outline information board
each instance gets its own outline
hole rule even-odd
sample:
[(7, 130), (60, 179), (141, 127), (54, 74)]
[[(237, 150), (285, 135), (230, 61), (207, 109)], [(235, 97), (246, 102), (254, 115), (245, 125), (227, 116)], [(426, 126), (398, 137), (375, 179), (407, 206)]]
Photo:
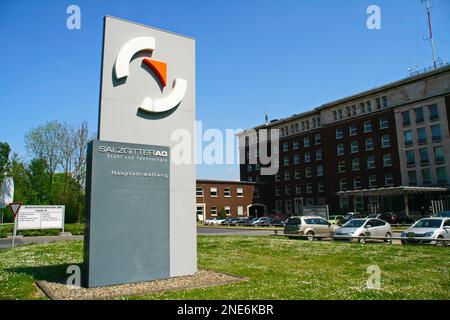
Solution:
[(324, 218), (328, 220), (329, 218), (329, 212), (328, 205), (323, 205), (319, 206), (313, 206), (303, 207), (303, 216), (319, 216)]
[(17, 230), (49, 229), (64, 229), (64, 220), (65, 206), (60, 205), (54, 206), (26, 205), (21, 207), (18, 214), (17, 223)]

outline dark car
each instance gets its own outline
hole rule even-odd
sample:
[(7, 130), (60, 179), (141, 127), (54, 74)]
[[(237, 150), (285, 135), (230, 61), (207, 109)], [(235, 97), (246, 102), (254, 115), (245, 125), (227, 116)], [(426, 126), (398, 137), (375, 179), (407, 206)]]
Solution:
[(395, 220), (396, 221), (392, 224), (411, 224), (415, 223), (415, 220), (404, 213), (402, 212), (394, 214)]
[(249, 221), (253, 219), (252, 217), (245, 217), (243, 218), (238, 218), (238, 223), (237, 221), (236, 225), (241, 226), (245, 225), (249, 223)]
[(390, 224), (396, 224), (396, 218), (394, 214), (390, 212), (386, 212), (388, 213), (371, 214), (366, 217), (368, 218), (375, 219), (379, 219), (383, 221), (387, 222)]

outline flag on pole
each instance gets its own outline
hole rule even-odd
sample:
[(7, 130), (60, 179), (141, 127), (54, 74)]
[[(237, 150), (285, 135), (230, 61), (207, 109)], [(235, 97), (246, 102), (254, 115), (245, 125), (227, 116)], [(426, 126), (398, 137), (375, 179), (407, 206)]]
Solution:
[(0, 208), (4, 208), (14, 201), (14, 184), (13, 177), (7, 177), (9, 176), (5, 177), (4, 178), (1, 189), (0, 200)]
[(267, 126), (269, 123), (269, 121), (268, 112), (265, 112), (265, 122)]

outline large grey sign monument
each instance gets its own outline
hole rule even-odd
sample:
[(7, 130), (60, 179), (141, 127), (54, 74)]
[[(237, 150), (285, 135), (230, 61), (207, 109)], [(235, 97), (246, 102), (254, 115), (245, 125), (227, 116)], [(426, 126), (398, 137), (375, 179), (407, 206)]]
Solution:
[(193, 39), (115, 18), (105, 16), (104, 29), (98, 139), (91, 142), (88, 148), (87, 188), (86, 197), (87, 212), (85, 240), (85, 265), (83, 281), (86, 288), (151, 280), (194, 274), (197, 269), (195, 202), (195, 161), (173, 162), (172, 151), (178, 140), (173, 136), (174, 131), (186, 133), (194, 142), (195, 102), (195, 43)]

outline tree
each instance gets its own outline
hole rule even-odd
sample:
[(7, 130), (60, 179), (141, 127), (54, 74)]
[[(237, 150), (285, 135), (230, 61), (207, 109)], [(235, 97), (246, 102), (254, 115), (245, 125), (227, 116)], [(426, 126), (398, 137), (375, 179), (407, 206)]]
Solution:
[[(47, 197), (45, 198), (35, 192), (33, 194), (35, 201), (47, 201), (66, 205), (70, 202), (70, 208), (66, 206), (66, 212), (72, 210), (76, 213), (77, 221), (81, 222), (84, 205), (85, 182), (86, 168), (86, 150), (89, 139), (89, 134), (88, 125), (86, 121), (77, 126), (70, 126), (65, 123), (60, 123), (56, 121), (52, 121), (40, 126), (34, 128), (27, 133), (25, 137), (25, 142), (27, 150), (34, 156), (35, 162), (30, 163), (29, 168), (34, 174), (30, 176), (30, 182), (33, 186), (33, 189), (37, 187), (47, 193)], [(48, 180), (48, 185), (45, 189), (41, 184), (40, 178)], [(45, 161), (46, 176), (42, 170), (44, 167), (41, 161)]]
[(89, 136), (88, 123), (85, 121), (73, 132), (72, 139), (74, 150), (72, 161), (73, 168), (72, 172), (72, 176), (75, 182), (76, 182), (78, 199), (77, 204), (77, 222), (80, 223), (81, 219), (82, 208), (84, 207), (85, 181), (86, 175), (86, 154), (87, 144), (89, 140)]
[(30, 190), (29, 193), (29, 198), (30, 204), (41, 205), (50, 204), (50, 191), (48, 183), (49, 179), (49, 175), (46, 161), (43, 159), (33, 159), (30, 163), (28, 167), (28, 177)]
[(218, 216), (221, 218), (225, 218), (227, 217), (227, 213), (225, 209), (226, 208), (223, 208), (219, 211)]
[(32, 129), (26, 134), (25, 141), (26, 147), (29, 152), (34, 155), (34, 158), (46, 160), (49, 177), (49, 188), (51, 189), (53, 176), (58, 166), (61, 164), (63, 151), (63, 144), (67, 142), (63, 140), (64, 132), (64, 126), (60, 123), (56, 121), (52, 121)]

